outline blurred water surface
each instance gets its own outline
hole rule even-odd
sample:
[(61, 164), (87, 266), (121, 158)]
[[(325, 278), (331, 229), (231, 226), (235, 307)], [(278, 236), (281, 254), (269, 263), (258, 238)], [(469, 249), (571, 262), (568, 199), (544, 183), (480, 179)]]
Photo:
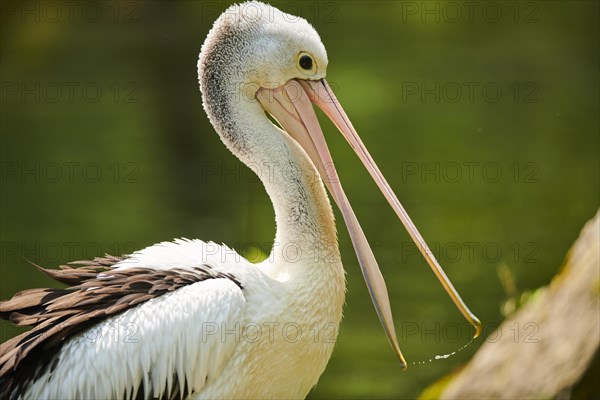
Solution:
[[(490, 333), (501, 320), (500, 305), (507, 299), (496, 271), (502, 263), (512, 271), (519, 291), (534, 289), (549, 282), (584, 222), (594, 214), (599, 204), (598, 2), (581, 1), (523, 2), (423, 2), (382, 1), (314, 2), (273, 2), (284, 10), (308, 19), (320, 34), (329, 54), (328, 78), (367, 147), (462, 295)], [(34, 271), (25, 258), (47, 267), (107, 253), (122, 254), (177, 236), (224, 242), (253, 257), (269, 252), (275, 231), (271, 203), (252, 173), (224, 148), (202, 110), (196, 75), (197, 54), (211, 24), (230, 3), (194, 1), (94, 2), (71, 6), (57, 2), (2, 2), (1, 53), (1, 139), (2, 179), (0, 203), (1, 264), (0, 297), (4, 300), (19, 290), (52, 283)], [(468, 342), (471, 331), (431, 273), (372, 181), (334, 127), (323, 117), (323, 125), (344, 186), (386, 277), (403, 351), (411, 363), (456, 350)], [(341, 252), (348, 275), (347, 308), (334, 354), (311, 398), (409, 398), (468, 359), (486, 337), (450, 358), (413, 366), (402, 373), (382, 331), (364, 285), (341, 217), (338, 213)], [(12, 326), (1, 324), (3, 340), (17, 332)]]

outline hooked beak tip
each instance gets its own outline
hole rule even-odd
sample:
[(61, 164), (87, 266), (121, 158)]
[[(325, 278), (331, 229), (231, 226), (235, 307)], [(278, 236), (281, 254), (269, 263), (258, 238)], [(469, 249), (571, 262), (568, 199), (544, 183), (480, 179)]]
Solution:
[(407, 371), (408, 367), (406, 361), (401, 360), (400, 363), (401, 368), (403, 371)]
[(476, 330), (474, 335), (473, 338), (474, 339), (478, 338), (481, 335), (482, 331), (482, 326), (481, 322), (478, 318), (473, 315), (472, 317), (473, 319), (473, 324)]

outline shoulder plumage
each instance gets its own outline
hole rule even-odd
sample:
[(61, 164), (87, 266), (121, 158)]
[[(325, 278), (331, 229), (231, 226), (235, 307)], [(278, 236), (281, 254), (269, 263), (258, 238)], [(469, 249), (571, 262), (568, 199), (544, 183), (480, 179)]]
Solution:
[(4, 398), (12, 398), (38, 377), (54, 368), (59, 361), (57, 354), (63, 345), (76, 335), (103, 321), (141, 304), (199, 282), (214, 279), (226, 279), (242, 290), (242, 283), (231, 274), (217, 271), (199, 259), (202, 253), (201, 247), (207, 244), (200, 241), (179, 240), (152, 246), (127, 257), (106, 256), (89, 261), (79, 261), (56, 270), (37, 267), (40, 271), (59, 282), (70, 285), (66, 288), (45, 288), (25, 290), (16, 294), (12, 299), (0, 303), (0, 317), (21, 326), (32, 326), (32, 329), (0, 345), (0, 395)]

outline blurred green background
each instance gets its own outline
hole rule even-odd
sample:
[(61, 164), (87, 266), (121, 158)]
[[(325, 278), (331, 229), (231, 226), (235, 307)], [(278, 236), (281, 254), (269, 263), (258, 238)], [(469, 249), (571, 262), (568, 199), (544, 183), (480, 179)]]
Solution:
[[(503, 317), (500, 310), (507, 297), (497, 273), (501, 265), (513, 275), (519, 293), (548, 283), (586, 220), (594, 215), (599, 204), (599, 2), (582, 1), (518, 2), (404, 2), (400, 1), (284, 2), (271, 3), (288, 12), (305, 17), (318, 30), (329, 54), (328, 79), (368, 148), (457, 288), (490, 334)], [(197, 53), (212, 23), (230, 3), (201, 1), (95, 2), (68, 6), (61, 2), (3, 2), (2, 7), (1, 49), (1, 264), (0, 297), (5, 300), (21, 289), (52, 283), (33, 270), (24, 257), (47, 267), (107, 253), (127, 253), (159, 241), (185, 236), (225, 243), (252, 257), (269, 250), (275, 232), (271, 203), (251, 172), (225, 149), (203, 112), (196, 74)], [(471, 331), (446, 295), (358, 160), (330, 123), (322, 121), (343, 184), (386, 277), (402, 348), (410, 364), (455, 351), (468, 342)], [(342, 255), (348, 275), (347, 304), (338, 342), (328, 367), (310, 398), (413, 398), (435, 380), (462, 365), (485, 340), (485, 336), (452, 357), (400, 370), (376, 317), (340, 215), (336, 213)], [(15, 327), (2, 323), (2, 340), (16, 334)]]

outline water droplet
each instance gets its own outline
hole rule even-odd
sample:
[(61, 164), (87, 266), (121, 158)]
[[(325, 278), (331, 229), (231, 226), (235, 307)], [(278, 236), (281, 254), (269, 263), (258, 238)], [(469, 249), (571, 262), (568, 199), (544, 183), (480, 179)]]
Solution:
[[(467, 347), (473, 342), (472, 338), (468, 343), (461, 347), (457, 350), (453, 351), (453, 352), (441, 355), (435, 355), (434, 359), (436, 360), (447, 359), (466, 348)], [(424, 364), (427, 362), (423, 360), (423, 361), (414, 362), (411, 364), (415, 365), (419, 365)], [(430, 358), (428, 361), (431, 363), (434, 360)]]

